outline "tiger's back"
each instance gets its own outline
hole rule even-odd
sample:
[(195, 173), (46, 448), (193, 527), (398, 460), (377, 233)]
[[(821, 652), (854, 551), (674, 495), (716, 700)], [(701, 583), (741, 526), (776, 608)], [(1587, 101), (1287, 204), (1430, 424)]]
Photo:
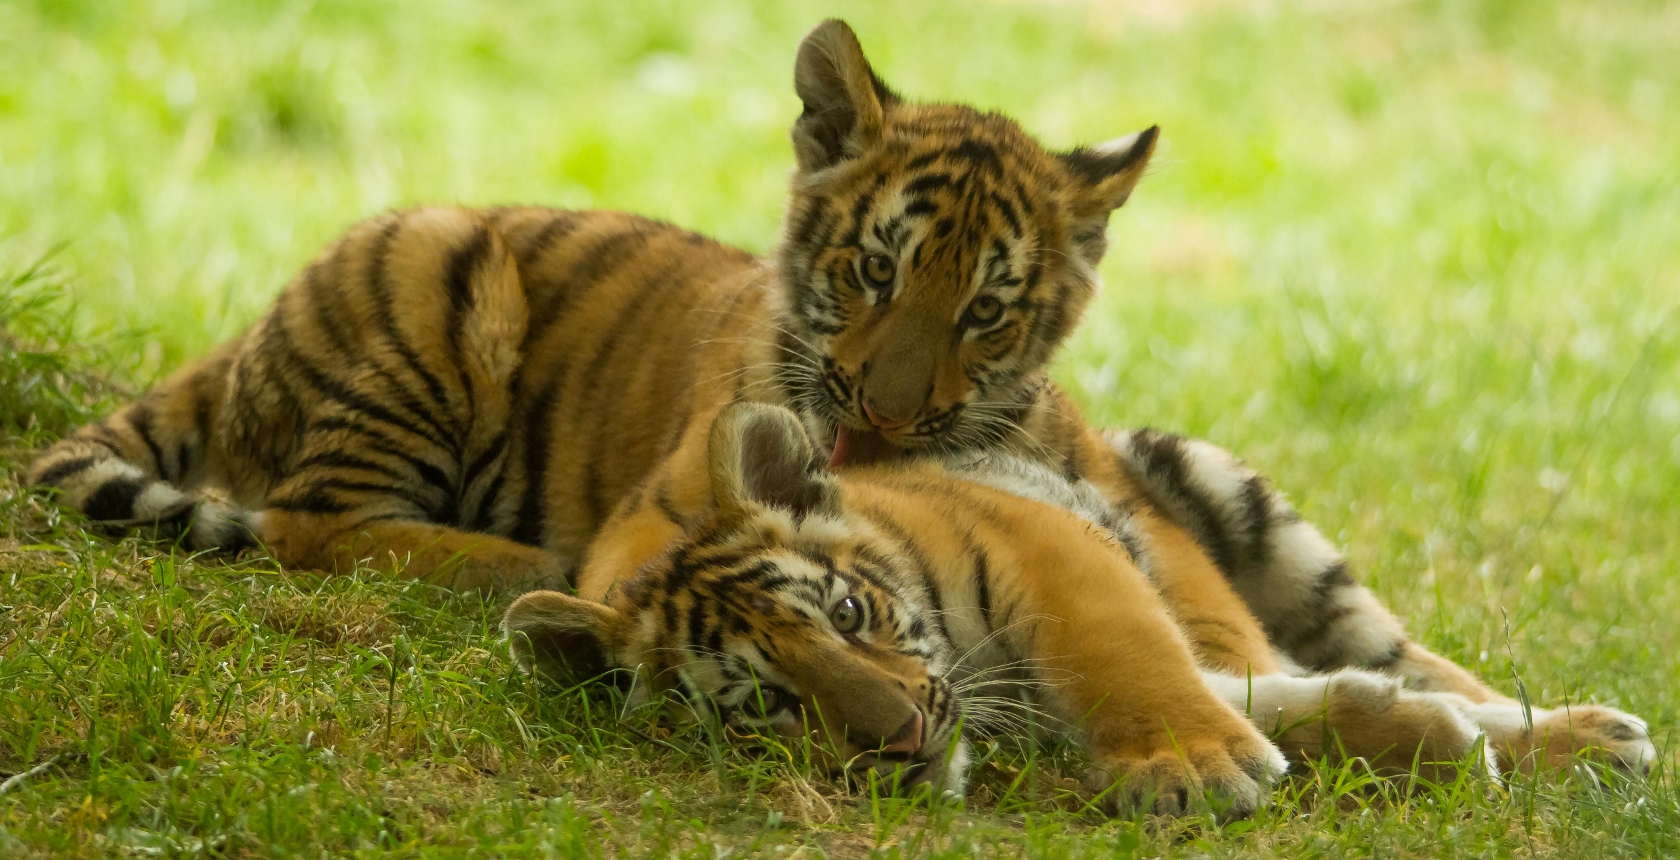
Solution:
[[(65, 501), (96, 519), (130, 523), (157, 522), (183, 530), (188, 547), (237, 547), (261, 535), (284, 564), (332, 569), (360, 559), (330, 545), (368, 527), (414, 527), (417, 550), (447, 527), (577, 553), (613, 507), (677, 441), (693, 409), (709, 407), (708, 396), (736, 396), (757, 378), (730, 371), (768, 356), (742, 356), (768, 314), (766, 291), (754, 257), (674, 227), (625, 214), (523, 207), (491, 210), (429, 209), (395, 213), (360, 223), (308, 265), (250, 330), (147, 392), (140, 400), (54, 446), (31, 467), (30, 482), (58, 487)], [(556, 559), (491, 544), (518, 577), (559, 575)], [(198, 501), (190, 492), (205, 486), (226, 489), (235, 505)]]

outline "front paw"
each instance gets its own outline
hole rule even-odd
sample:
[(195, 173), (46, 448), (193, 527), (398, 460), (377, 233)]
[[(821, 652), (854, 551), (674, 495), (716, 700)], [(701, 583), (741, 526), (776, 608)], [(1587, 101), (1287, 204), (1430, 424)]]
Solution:
[(1085, 784), (1098, 794), (1098, 806), (1111, 815), (1137, 811), (1176, 816), (1208, 810), (1224, 821), (1251, 816), (1288, 765), (1280, 751), (1260, 734), (1244, 725), (1224, 736), (1169, 739), (1162, 747), (1137, 754), (1097, 754)]
[(1603, 764), (1625, 773), (1642, 774), (1649, 772), (1657, 754), (1645, 720), (1615, 709), (1602, 706), (1581, 705), (1534, 712), (1533, 736), (1520, 737), (1501, 752), (1510, 756), (1516, 766), (1528, 771), (1541, 760), (1554, 769), (1565, 770), (1584, 760)]

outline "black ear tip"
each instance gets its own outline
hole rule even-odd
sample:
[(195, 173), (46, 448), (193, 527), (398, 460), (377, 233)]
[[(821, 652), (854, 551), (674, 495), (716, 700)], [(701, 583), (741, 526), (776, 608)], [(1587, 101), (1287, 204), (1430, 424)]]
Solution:
[(1160, 134), (1160, 126), (1154, 125), (1138, 133), (1134, 143), (1126, 155), (1127, 162), (1133, 160), (1152, 150)]

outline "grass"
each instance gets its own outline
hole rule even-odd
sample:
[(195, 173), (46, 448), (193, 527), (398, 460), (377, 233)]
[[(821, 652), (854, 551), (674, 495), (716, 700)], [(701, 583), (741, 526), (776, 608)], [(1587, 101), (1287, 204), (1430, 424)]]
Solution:
[[(1680, 800), (1671, 752), (1680, 709), (1680, 309), (1680, 8), (1657, 2), (1103, 2), (898, 3), (839, 8), (800, 3), (459, 3), (26, 0), (0, 5), (0, 773), (0, 856), (673, 855), (963, 856), (1000, 850), (1036, 856), (1666, 856), (1680, 850)], [(845, 789), (808, 773), (795, 754), (752, 754), (697, 727), (626, 713), (611, 690), (537, 688), (511, 670), (494, 637), (498, 605), (377, 577), (321, 579), (264, 562), (188, 558), (164, 544), (92, 533), (15, 485), (30, 451), (252, 320), (291, 273), (344, 225), (381, 208), (431, 200), (605, 206), (653, 213), (761, 251), (773, 240), (787, 170), (791, 52), (806, 27), (838, 11), (854, 23), (885, 78), (916, 97), (961, 99), (1010, 112), (1054, 146), (1101, 140), (1159, 121), (1168, 133), (1158, 167), (1113, 224), (1106, 290), (1057, 371), (1101, 422), (1180, 429), (1232, 447), (1278, 480), (1423, 640), (1513, 692), (1518, 677), (1539, 702), (1599, 700), (1649, 717), (1665, 756), (1651, 781), (1627, 786), (1460, 783), (1406, 792), (1343, 767), (1303, 772), (1254, 820), (1231, 825), (1103, 820), (1081, 808), (1065, 747), (991, 746), (965, 806), (932, 806)]]

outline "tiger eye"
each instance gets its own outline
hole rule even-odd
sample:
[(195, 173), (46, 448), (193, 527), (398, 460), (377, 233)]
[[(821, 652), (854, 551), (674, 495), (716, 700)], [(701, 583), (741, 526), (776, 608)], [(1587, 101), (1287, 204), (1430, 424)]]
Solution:
[(741, 706), (743, 711), (755, 717), (767, 718), (787, 708), (793, 699), (789, 694), (779, 688), (770, 686), (760, 686), (751, 692)]
[(983, 295), (974, 299), (968, 308), (967, 315), (971, 324), (979, 326), (989, 325), (996, 322), (1002, 315), (1004, 308), (1003, 303), (995, 297), (987, 295)]
[(862, 265), (862, 271), (866, 279), (876, 286), (887, 286), (894, 280), (895, 268), (892, 259), (885, 255), (876, 253), (865, 256)]
[(831, 622), (837, 631), (843, 634), (850, 634), (855, 632), (862, 626), (864, 615), (862, 603), (855, 597), (846, 597), (831, 608), (829, 615)]

